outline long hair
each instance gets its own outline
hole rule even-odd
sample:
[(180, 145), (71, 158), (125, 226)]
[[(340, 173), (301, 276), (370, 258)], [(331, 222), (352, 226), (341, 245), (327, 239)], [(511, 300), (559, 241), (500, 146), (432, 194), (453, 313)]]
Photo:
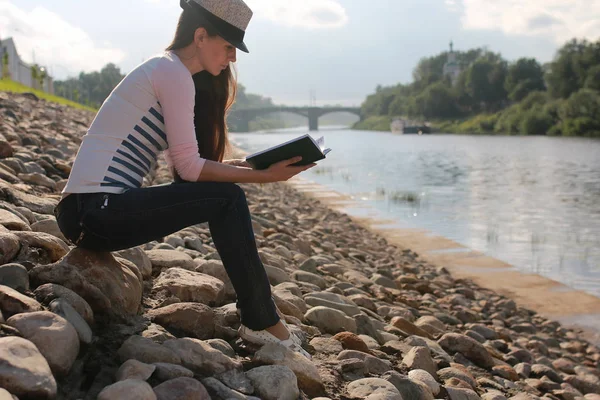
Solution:
[[(214, 76), (207, 71), (203, 71), (193, 75), (195, 90), (194, 123), (200, 155), (205, 159), (222, 162), (225, 152), (230, 148), (227, 134), (226, 115), (235, 100), (236, 90), (236, 81), (230, 65), (218, 75)], [(211, 24), (202, 19), (200, 14), (191, 10), (184, 9), (179, 19), (174, 38), (166, 50), (178, 50), (186, 47), (193, 42), (195, 31), (201, 27), (205, 28), (209, 36), (214, 38), (217, 34)]]

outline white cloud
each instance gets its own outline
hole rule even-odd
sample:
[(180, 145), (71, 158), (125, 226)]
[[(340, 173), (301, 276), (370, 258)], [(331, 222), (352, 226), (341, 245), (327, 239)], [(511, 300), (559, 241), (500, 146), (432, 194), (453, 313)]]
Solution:
[(344, 26), (348, 21), (348, 16), (344, 7), (336, 0), (304, 0), (300, 1), (278, 0), (247, 0), (248, 5), (252, 8), (258, 18), (264, 18), (280, 25), (310, 29), (337, 28)]
[(452, 0), (446, 0), (447, 6), (462, 13), (462, 23), (465, 29), (480, 30), (500, 30), (507, 34), (516, 35), (539, 36), (549, 37), (560, 45), (573, 38), (583, 38), (596, 41), (600, 36), (600, 0), (458, 0), (460, 7), (456, 10)]
[(33, 53), (35, 53), (35, 62), (47, 66), (54, 75), (63, 78), (68, 74), (72, 75), (77, 74), (81, 71), (92, 71), (101, 69), (108, 61), (119, 64), (125, 57), (125, 52), (106, 43), (96, 45), (88, 34), (80, 28), (69, 23), (56, 14), (43, 7), (36, 7), (30, 11), (26, 11), (6, 0), (0, 0), (0, 30), (2, 38), (13, 37), (21, 58), (28, 63), (33, 62)]

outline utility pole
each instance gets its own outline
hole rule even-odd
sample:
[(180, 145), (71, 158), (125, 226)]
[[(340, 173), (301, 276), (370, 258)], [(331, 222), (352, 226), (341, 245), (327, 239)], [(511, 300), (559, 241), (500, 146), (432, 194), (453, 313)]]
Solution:
[(309, 106), (311, 107), (315, 107), (317, 106), (316, 101), (316, 90), (312, 89), (310, 90), (309, 99)]

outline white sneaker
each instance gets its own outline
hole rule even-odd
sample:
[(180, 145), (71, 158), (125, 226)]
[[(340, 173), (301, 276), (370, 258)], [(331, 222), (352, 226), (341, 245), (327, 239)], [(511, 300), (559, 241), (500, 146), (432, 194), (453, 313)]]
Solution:
[(302, 343), (302, 339), (297, 335), (293, 333), (288, 324), (286, 323), (285, 316), (277, 306), (275, 304), (276, 311), (280, 318), (281, 322), (288, 331), (290, 333), (290, 337), (297, 345), (301, 347)]
[(298, 353), (310, 360), (312, 359), (311, 355), (302, 348), (299, 343), (300, 339), (295, 334), (288, 330), (290, 337), (285, 340), (281, 340), (267, 331), (266, 330), (256, 331), (249, 328), (241, 324), (238, 330), (239, 337), (246, 341), (258, 345), (263, 345), (269, 343), (277, 343), (282, 345), (293, 351)]

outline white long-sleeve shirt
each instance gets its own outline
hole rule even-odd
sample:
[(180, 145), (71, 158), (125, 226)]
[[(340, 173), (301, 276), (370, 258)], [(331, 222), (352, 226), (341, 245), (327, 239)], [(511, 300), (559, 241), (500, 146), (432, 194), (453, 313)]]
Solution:
[(146, 61), (138, 66), (125, 77), (104, 102), (83, 139), (63, 193), (87, 193), (100, 192), (121, 193), (131, 188), (141, 187), (144, 178), (155, 165), (159, 153), (164, 151), (169, 164), (173, 166), (183, 180), (196, 181), (206, 160), (199, 155), (193, 120), (194, 114), (195, 90), (191, 73), (173, 52), (165, 52)]

